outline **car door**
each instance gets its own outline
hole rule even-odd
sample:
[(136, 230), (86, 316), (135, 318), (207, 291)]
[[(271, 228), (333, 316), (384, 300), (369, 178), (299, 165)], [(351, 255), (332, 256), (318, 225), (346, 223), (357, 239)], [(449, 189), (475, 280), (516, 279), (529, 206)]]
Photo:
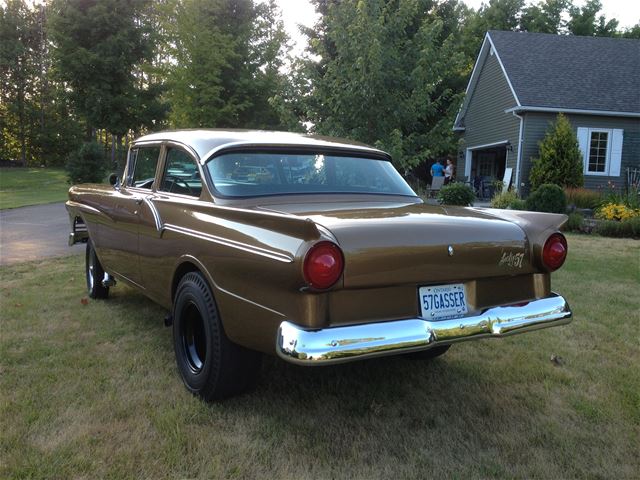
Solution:
[(140, 210), (140, 225), (139, 229), (140, 253), (139, 257), (142, 282), (149, 296), (161, 298), (166, 294), (167, 282), (171, 279), (177, 258), (175, 240), (163, 233), (165, 224), (184, 226), (189, 222), (188, 213), (193, 210), (193, 202), (200, 199), (203, 186), (200, 169), (195, 154), (176, 144), (167, 144), (157, 187), (153, 195), (144, 202), (144, 208)]
[(145, 206), (145, 200), (152, 195), (162, 147), (158, 144), (133, 147), (130, 152), (130, 156), (124, 181), (120, 187), (114, 191), (109, 214), (110, 221), (101, 228), (101, 255), (104, 264), (108, 266), (111, 272), (123, 277), (130, 282), (142, 286), (140, 273), (138, 253), (139, 249), (139, 232), (141, 212), (149, 208)]

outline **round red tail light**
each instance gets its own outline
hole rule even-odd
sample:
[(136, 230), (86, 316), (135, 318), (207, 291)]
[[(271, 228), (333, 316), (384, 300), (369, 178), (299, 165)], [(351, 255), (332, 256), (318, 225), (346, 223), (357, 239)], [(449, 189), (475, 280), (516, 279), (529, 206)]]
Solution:
[(303, 267), (304, 278), (311, 287), (317, 289), (327, 289), (336, 283), (342, 274), (344, 266), (344, 261), (342, 252), (338, 246), (331, 242), (327, 241), (322, 241), (310, 248), (305, 257)]
[(566, 258), (567, 252), (567, 242), (564, 236), (559, 233), (554, 233), (549, 237), (545, 243), (542, 254), (542, 259), (545, 266), (548, 270), (552, 271), (556, 270), (562, 266)]

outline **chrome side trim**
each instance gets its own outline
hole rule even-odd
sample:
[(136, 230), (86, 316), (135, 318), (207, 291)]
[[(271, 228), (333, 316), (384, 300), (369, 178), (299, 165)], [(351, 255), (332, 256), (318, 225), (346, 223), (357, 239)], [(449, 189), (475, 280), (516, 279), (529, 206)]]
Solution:
[(148, 196), (143, 198), (144, 204), (148, 206), (153, 216), (156, 228), (159, 234), (162, 232), (163, 224), (158, 211), (154, 203), (151, 201), (152, 197)]
[(262, 248), (227, 239), (202, 232), (197, 231), (171, 224), (165, 223), (162, 228), (165, 230), (171, 231), (195, 238), (238, 249), (252, 254), (261, 256), (286, 263), (293, 263), (293, 258), (287, 255)]
[(523, 306), (500, 306), (487, 309), (478, 315), (443, 321), (430, 321), (420, 318), (407, 319), (313, 330), (308, 330), (287, 321), (280, 323), (276, 341), (276, 352), (283, 360), (302, 365), (321, 365), (351, 361), (366, 358), (428, 349), (434, 346), (487, 337), (501, 337), (569, 323), (572, 315), (569, 306), (564, 297), (554, 294), (549, 297), (531, 301)]
[(93, 214), (100, 215), (104, 215), (102, 211), (92, 206), (77, 202), (69, 200), (64, 204), (69, 212), (70, 208), (80, 209), (79, 210), (88, 212)]

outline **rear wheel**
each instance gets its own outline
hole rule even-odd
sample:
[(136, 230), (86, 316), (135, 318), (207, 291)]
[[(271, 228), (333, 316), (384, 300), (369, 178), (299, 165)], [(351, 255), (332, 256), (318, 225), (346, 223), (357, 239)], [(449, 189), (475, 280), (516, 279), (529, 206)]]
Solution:
[(88, 240), (86, 247), (85, 268), (85, 272), (88, 294), (90, 298), (99, 299), (107, 299), (109, 292), (109, 287), (105, 287), (102, 282), (105, 278), (105, 273), (103, 268), (99, 261), (94, 248), (90, 240)]
[(210, 288), (202, 275), (197, 272), (190, 272), (183, 277), (179, 283), (174, 301), (173, 314), (173, 329), (174, 347), (178, 369), (188, 390), (208, 401), (220, 399), (241, 393), (252, 388), (257, 380), (261, 362), (261, 355), (257, 352), (246, 349), (230, 341), (226, 335)]
[(422, 360), (426, 360), (435, 358), (440, 356), (446, 353), (452, 345), (441, 345), (425, 350), (414, 352), (406, 354), (411, 358)]

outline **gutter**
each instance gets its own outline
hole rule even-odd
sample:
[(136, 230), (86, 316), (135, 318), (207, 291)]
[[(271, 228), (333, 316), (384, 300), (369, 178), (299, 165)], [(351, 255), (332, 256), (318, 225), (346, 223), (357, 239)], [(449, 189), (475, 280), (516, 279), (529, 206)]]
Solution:
[(519, 106), (518, 106), (505, 110), (505, 113), (516, 113), (533, 112), (562, 113), (590, 115), (625, 117), (640, 118), (640, 112), (603, 111), (599, 110), (577, 109), (554, 107)]

